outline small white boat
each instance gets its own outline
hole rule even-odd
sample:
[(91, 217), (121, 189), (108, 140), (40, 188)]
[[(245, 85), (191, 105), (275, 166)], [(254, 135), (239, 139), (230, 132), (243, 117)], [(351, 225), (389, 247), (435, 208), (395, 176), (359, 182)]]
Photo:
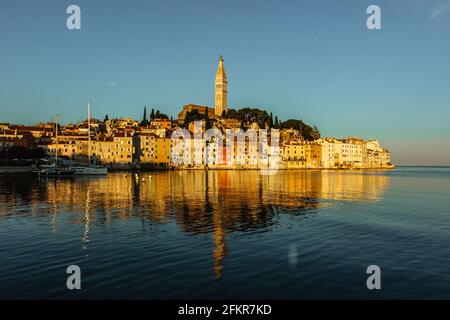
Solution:
[(75, 175), (107, 175), (108, 172), (107, 167), (99, 166), (74, 166), (70, 168), (75, 171)]
[(48, 165), (46, 166), (41, 166), (40, 170), (36, 171), (37, 174), (41, 176), (64, 177), (69, 177), (74, 175), (75, 171), (71, 168), (60, 168), (56, 166)]

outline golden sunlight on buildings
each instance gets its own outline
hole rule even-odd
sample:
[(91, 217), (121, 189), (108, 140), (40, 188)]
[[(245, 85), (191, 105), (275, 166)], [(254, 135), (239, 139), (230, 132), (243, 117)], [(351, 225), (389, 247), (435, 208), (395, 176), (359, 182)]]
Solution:
[[(274, 163), (278, 169), (355, 169), (392, 168), (389, 151), (383, 148), (377, 140), (367, 140), (351, 137), (340, 139), (329, 137), (321, 137), (317, 129), (314, 135), (302, 131), (306, 124), (298, 120), (290, 119), (283, 125), (274, 123), (271, 114), (259, 109), (243, 108), (244, 114), (228, 106), (228, 80), (225, 70), (223, 56), (219, 57), (214, 84), (214, 108), (193, 104), (186, 104), (178, 115), (178, 119), (174, 120), (159, 111), (152, 110), (151, 117), (147, 119), (145, 107), (143, 121), (139, 122), (131, 118), (110, 119), (106, 117), (103, 121), (93, 119), (63, 126), (55, 123), (49, 123), (32, 126), (13, 125), (6, 123), (0, 124), (0, 150), (17, 146), (38, 146), (46, 150), (51, 155), (57, 155), (72, 161), (86, 162), (88, 158), (111, 169), (173, 169), (263, 169)], [(171, 141), (171, 136), (179, 130), (195, 136), (184, 144), (178, 155), (175, 151), (180, 141)], [(181, 164), (173, 158), (174, 154), (184, 160)]]

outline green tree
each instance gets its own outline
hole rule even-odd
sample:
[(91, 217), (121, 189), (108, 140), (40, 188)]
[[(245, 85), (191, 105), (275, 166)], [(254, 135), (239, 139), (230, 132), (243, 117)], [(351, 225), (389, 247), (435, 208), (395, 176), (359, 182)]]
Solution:
[(169, 117), (165, 114), (161, 113), (160, 110), (157, 110), (154, 116), (155, 119), (169, 119)]
[(184, 124), (185, 128), (187, 128), (190, 122), (202, 120), (204, 119), (204, 116), (201, 115), (197, 109), (194, 109), (186, 113), (184, 120)]
[(305, 140), (314, 140), (320, 138), (320, 132), (318, 128), (316, 126), (312, 127), (306, 124), (301, 120), (293, 119), (288, 119), (287, 121), (279, 123), (281, 128), (292, 129), (298, 130)]
[(279, 129), (279, 121), (277, 116), (275, 116), (274, 128)]
[(152, 108), (150, 116), (150, 121), (151, 121), (155, 119), (155, 113), (154, 108)]
[(144, 109), (143, 120), (141, 121), (141, 125), (146, 125), (148, 124), (147, 117), (147, 111), (145, 106)]

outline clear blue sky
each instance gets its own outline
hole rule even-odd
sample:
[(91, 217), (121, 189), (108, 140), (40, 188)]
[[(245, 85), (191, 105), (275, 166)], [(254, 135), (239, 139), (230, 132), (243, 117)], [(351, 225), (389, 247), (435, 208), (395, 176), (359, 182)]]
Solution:
[[(3, 0), (0, 6), (0, 121), (27, 124), (50, 120), (59, 112), (63, 122), (75, 121), (85, 118), (85, 101), (91, 101), (94, 116), (102, 119), (106, 113), (111, 117), (130, 116), (141, 119), (144, 106), (159, 108), (162, 112), (175, 116), (184, 104), (193, 103), (213, 106), (214, 89), (213, 83), (219, 54), (223, 53), (229, 81), (229, 105), (233, 107), (258, 106), (276, 114), (282, 119), (297, 118), (318, 126), (324, 136), (378, 138), (392, 153), (394, 162), (401, 164), (450, 164), (450, 0), (343, 1), (276, 1), (254, 0), (163, 1), (43, 0), (37, 1)], [(71, 4), (80, 5), (82, 13), (82, 30), (69, 32), (66, 27), (66, 7)], [(370, 31), (366, 28), (366, 9), (369, 4), (378, 4), (382, 11), (382, 30)]]

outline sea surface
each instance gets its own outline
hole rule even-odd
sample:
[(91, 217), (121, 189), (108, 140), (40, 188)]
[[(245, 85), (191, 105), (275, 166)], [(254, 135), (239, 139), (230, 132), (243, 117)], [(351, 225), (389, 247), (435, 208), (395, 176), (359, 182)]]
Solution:
[[(267, 299), (450, 299), (450, 168), (424, 167), (400, 167), (390, 171), (281, 171), (273, 176), (265, 176), (256, 171), (176, 171), (139, 174), (113, 173), (105, 177), (78, 177), (67, 179), (46, 179), (23, 176), (0, 176), (0, 299), (252, 299), (256, 298)], [(367, 268), (372, 264), (381, 268), (381, 290), (367, 290)], [(67, 290), (68, 265), (78, 265), (81, 269), (81, 290)]]

